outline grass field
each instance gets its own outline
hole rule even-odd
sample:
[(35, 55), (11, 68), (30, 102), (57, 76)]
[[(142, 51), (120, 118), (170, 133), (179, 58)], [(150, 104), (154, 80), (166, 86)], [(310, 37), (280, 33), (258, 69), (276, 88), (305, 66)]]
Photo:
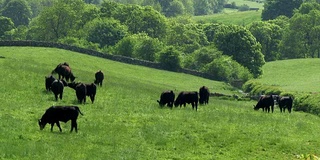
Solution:
[[(198, 112), (194, 111), (189, 104), (186, 108), (160, 108), (156, 101), (163, 90), (173, 89), (176, 94), (183, 90), (198, 90), (200, 86), (205, 85), (213, 92), (229, 94), (236, 93), (229, 86), (223, 83), (184, 74), (152, 69), (134, 65), (130, 65), (59, 49), (26, 47), (0, 47), (0, 65), (1, 78), (0, 97), (0, 159), (30, 159), (35, 160), (52, 159), (56, 160), (69, 159), (197, 159), (282, 159), (304, 159), (312, 155), (320, 156), (320, 118), (310, 114), (297, 112), (281, 114), (277, 108), (274, 114), (255, 111), (251, 107), (257, 102), (249, 101), (226, 100), (211, 97), (209, 105), (199, 107)], [(40, 132), (37, 122), (47, 108), (53, 105), (68, 105), (77, 104), (74, 91), (66, 87), (63, 100), (55, 101), (52, 93), (45, 93), (44, 78), (58, 64), (65, 61), (69, 63), (78, 81), (87, 82), (92, 82), (94, 72), (100, 69), (105, 72), (106, 78), (103, 87), (98, 88), (95, 104), (88, 103), (84, 105), (78, 105), (84, 114), (78, 118), (78, 133), (69, 133), (70, 123), (61, 123), (62, 134), (55, 125), (54, 131), (50, 133), (50, 125)]]
[(263, 67), (263, 76), (259, 79), (255, 80), (263, 84), (277, 86), (281, 88), (286, 91), (304, 92), (311, 93), (318, 93), (320, 90), (320, 73), (318, 72), (320, 69), (320, 59), (315, 58), (313, 59), (302, 59), (286, 60), (270, 62), (266, 63)]
[(255, 21), (261, 21), (261, 10), (257, 11), (253, 11), (237, 12), (228, 12), (210, 15), (200, 16), (193, 16), (192, 18), (193, 20), (198, 22), (199, 21), (209, 23), (220, 23), (227, 24), (242, 25), (244, 26), (249, 24)]

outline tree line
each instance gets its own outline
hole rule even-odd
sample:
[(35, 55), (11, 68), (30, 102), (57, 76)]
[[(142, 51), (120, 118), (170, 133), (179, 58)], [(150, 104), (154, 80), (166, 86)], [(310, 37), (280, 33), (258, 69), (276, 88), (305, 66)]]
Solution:
[[(241, 80), (246, 81), (254, 77), (258, 77), (263, 74), (261, 68), (267, 61), (294, 58), (320, 57), (319, 47), (320, 29), (317, 19), (320, 15), (320, 5), (317, 1), (299, 2), (292, 0), (267, 0), (262, 15), (262, 21), (257, 21), (245, 26), (210, 23), (197, 23), (191, 20), (190, 16), (177, 16), (183, 14), (171, 14), (179, 12), (179, 7), (173, 8), (174, 4), (179, 3), (185, 11), (189, 3), (193, 6), (191, 14), (198, 15), (195, 8), (196, 4), (202, 2), (210, 6), (208, 10), (212, 13), (216, 11), (215, 7), (227, 3), (222, 1), (201, 0), (197, 1), (185, 0), (151, 0), (121, 1), (77, 0), (2, 0), (0, 4), (0, 40), (31, 40), (56, 42), (73, 45), (106, 53), (125, 56), (160, 63), (169, 70), (176, 70), (180, 68), (187, 68), (214, 75), (217, 79), (226, 81)], [(288, 10), (284, 12), (274, 12), (275, 9), (281, 10), (284, 6)], [(278, 3), (283, 4), (280, 8)]]

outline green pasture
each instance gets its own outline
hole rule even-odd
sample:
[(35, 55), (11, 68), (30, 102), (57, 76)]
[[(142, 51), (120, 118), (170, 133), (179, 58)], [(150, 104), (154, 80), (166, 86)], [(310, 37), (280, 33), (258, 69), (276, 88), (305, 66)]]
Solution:
[[(305, 159), (320, 156), (320, 117), (302, 112), (282, 113), (276, 108), (274, 113), (266, 113), (252, 110), (255, 101), (240, 101), (229, 99), (210, 97), (209, 105), (199, 107), (198, 111), (192, 110), (191, 105), (170, 109), (166, 107), (160, 108), (156, 101), (163, 90), (172, 89), (176, 94), (183, 90), (197, 90), (204, 85), (208, 86), (211, 92), (217, 92), (230, 95), (239, 93), (227, 84), (194, 76), (121, 63), (65, 50), (49, 48), (21, 47), (0, 47), (0, 68), (1, 75), (0, 82), (0, 159), (16, 159), (37, 160), (50, 159), (54, 160), (77, 159), (144, 159), (175, 159), (179, 160), (194, 159), (204, 160), (209, 159), (250, 159), (254, 160), (277, 159)], [(45, 92), (44, 78), (61, 62), (68, 62), (77, 78), (76, 81), (87, 82), (93, 82), (94, 73), (98, 70), (103, 70), (106, 78), (103, 86), (98, 88), (96, 100), (93, 105), (87, 97), (87, 104), (77, 104), (75, 93), (71, 88), (65, 88), (63, 100), (55, 101), (53, 94)], [(55, 127), (52, 133), (48, 124), (44, 130), (40, 131), (37, 121), (50, 105), (79, 105), (81, 112), (85, 114), (78, 117), (78, 133), (69, 133), (71, 123), (61, 123), (62, 133)]]
[(320, 72), (318, 72), (320, 69), (320, 59), (315, 58), (313, 59), (303, 59), (285, 60), (270, 62), (266, 63), (263, 67), (263, 73), (262, 77), (254, 81), (259, 82), (263, 84), (275, 86), (280, 88), (285, 91), (296, 92), (319, 93), (320, 89)]
[(251, 8), (256, 8), (263, 9), (264, 4), (264, 0), (229, 0), (228, 3), (232, 4), (230, 3), (235, 2), (237, 6), (247, 5)]
[(261, 14), (262, 10), (256, 11), (232, 12), (230, 10), (226, 10), (226, 12), (217, 14), (201, 16), (193, 16), (192, 19), (197, 22), (214, 23), (232, 24), (237, 25), (242, 25), (244, 26), (249, 24), (255, 21), (261, 21)]

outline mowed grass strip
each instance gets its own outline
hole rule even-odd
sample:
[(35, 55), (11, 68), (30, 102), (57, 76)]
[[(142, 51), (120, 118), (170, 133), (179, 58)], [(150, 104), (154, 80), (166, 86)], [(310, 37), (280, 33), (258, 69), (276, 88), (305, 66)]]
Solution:
[[(0, 47), (0, 56), (6, 57), (0, 59), (2, 77), (0, 81), (1, 86), (0, 107), (0, 159), (7, 159), (147, 159), (296, 159), (306, 154), (320, 155), (319, 117), (304, 113), (294, 112), (290, 114), (280, 112), (277, 107), (274, 114), (253, 110), (254, 101), (247, 101), (225, 100), (211, 97), (209, 105), (199, 107), (198, 112), (192, 110), (191, 106), (170, 109), (166, 107), (160, 108), (156, 101), (163, 90), (173, 89), (176, 94), (183, 90), (198, 90), (200, 86), (205, 85), (213, 92), (228, 94), (235, 93), (229, 86), (223, 83), (184, 74), (165, 71), (121, 63), (64, 50), (48, 48), (20, 47)], [(70, 122), (61, 124), (62, 134), (55, 125), (54, 131), (50, 133), (50, 125), (40, 132), (37, 122), (47, 108), (53, 105), (70, 105), (77, 104), (75, 93), (71, 88), (65, 88), (63, 100), (55, 101), (52, 93), (45, 93), (44, 79), (60, 62), (68, 62), (77, 77), (76, 81), (93, 82), (94, 72), (101, 69), (105, 74), (106, 78), (103, 87), (98, 88), (95, 104), (91, 104), (89, 98), (86, 105), (78, 105), (84, 114), (78, 118), (78, 133), (69, 133), (71, 127)]]

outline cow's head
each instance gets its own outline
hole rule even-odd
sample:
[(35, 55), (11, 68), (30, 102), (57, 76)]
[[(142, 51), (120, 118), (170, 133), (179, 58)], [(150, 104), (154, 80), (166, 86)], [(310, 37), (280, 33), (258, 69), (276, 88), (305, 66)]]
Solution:
[(40, 129), (41, 130), (43, 130), (46, 124), (46, 123), (42, 121), (39, 119), (38, 122)]
[(259, 110), (259, 106), (258, 108), (256, 104), (256, 106), (254, 105), (253, 104), (254, 109), (253, 107), (254, 110)]
[(162, 106), (164, 105), (162, 101), (161, 103), (161, 99), (160, 102), (158, 99), (157, 101), (161, 107)]
[(76, 77), (71, 73), (70, 78), (71, 82), (73, 82), (74, 81)]

